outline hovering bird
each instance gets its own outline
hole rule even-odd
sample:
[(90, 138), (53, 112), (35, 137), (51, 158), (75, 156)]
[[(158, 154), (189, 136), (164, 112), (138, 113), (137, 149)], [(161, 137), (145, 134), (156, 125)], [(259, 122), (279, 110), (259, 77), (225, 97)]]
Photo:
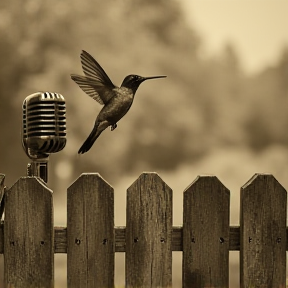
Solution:
[(86, 51), (82, 50), (80, 57), (83, 70), (85, 76), (71, 74), (71, 78), (76, 82), (83, 91), (99, 103), (104, 106), (99, 113), (97, 117), (92, 131), (86, 140), (80, 148), (77, 154), (85, 154), (92, 146), (101, 133), (108, 127), (110, 126), (112, 132), (117, 127), (117, 123), (129, 110), (133, 102), (135, 94), (140, 84), (146, 80), (158, 78), (164, 78), (167, 76), (160, 76), (144, 77), (136, 75), (129, 75), (125, 77), (120, 87), (115, 86), (98, 62)]

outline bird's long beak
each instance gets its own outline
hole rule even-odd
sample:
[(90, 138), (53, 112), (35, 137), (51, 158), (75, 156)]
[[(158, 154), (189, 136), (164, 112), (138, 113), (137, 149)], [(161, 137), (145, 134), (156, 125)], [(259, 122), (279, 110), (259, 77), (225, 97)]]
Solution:
[(157, 76), (143, 77), (143, 81), (151, 79), (161, 78), (165, 78), (168, 76), (163, 76), (165, 75), (161, 76)]

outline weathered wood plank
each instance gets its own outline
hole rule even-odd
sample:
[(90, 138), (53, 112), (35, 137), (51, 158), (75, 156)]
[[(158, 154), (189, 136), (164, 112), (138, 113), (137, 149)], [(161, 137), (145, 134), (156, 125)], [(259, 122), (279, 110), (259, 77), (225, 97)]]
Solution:
[(54, 227), (54, 253), (67, 253), (67, 228), (65, 227)]
[(4, 269), (5, 287), (9, 287), (20, 288), (27, 287), (31, 288), (35, 287), (48, 288), (54, 287), (54, 253), (53, 248), (54, 244), (53, 213), (53, 208), (52, 191), (47, 188), (43, 181), (38, 178), (32, 177), (22, 177), (11, 188), (6, 191), (5, 200), (4, 251)]
[[(67, 229), (66, 227), (55, 227), (55, 253), (67, 253), (67, 241), (66, 237)], [(126, 227), (117, 226), (114, 228), (115, 234), (115, 252), (126, 252)], [(229, 251), (240, 251), (240, 226), (231, 226), (229, 230), (230, 230), (229, 235)], [(183, 251), (183, 236), (182, 230), (183, 230), (181, 226), (172, 226), (172, 251)], [(2, 242), (1, 233), (2, 226), (0, 224), (0, 254), (3, 253), (3, 249), (1, 245)], [(288, 251), (288, 246), (286, 250)], [(288, 227), (287, 232), (288, 234)]]
[(4, 174), (0, 174), (0, 219), (1, 221), (4, 210), (5, 199), (4, 196), (5, 192), (5, 188), (4, 184), (5, 176)]
[(172, 235), (172, 191), (156, 173), (143, 173), (130, 187), (127, 191), (126, 238), (126, 287), (170, 287), (172, 284), (172, 249), (171, 245)]
[[(125, 252), (126, 250), (126, 227), (115, 227), (115, 252)], [(172, 228), (172, 240), (171, 247), (172, 251), (182, 251), (182, 227), (175, 226), (173, 227)]]
[[(67, 227), (54, 227), (54, 253), (67, 253)], [(114, 227), (115, 239), (115, 252), (126, 252), (126, 227), (117, 226)], [(240, 251), (240, 226), (230, 226), (229, 233), (229, 251)], [(172, 226), (172, 251), (183, 251), (183, 239), (182, 230), (183, 230), (181, 226)], [(4, 226), (2, 223), (0, 226), (0, 254), (3, 254), (4, 250)], [(288, 251), (288, 244), (286, 240), (286, 251)], [(288, 233), (288, 228), (286, 228), (286, 236)]]
[(172, 226), (172, 251), (183, 251), (183, 231), (182, 227), (178, 226), (174, 226), (173, 228)]
[(191, 287), (195, 288), (210, 287), (229, 287), (229, 219), (230, 191), (214, 176), (199, 176), (184, 192), (183, 229), (183, 287)]
[(255, 287), (286, 287), (286, 217), (287, 195), (285, 190), (272, 175), (262, 174), (257, 174), (241, 188), (241, 201), (240, 222), (241, 232), (240, 269), (240, 280), (242, 288)]
[(1, 223), (0, 228), (0, 254), (3, 254), (4, 252), (4, 225), (5, 224)]
[(229, 251), (239, 251), (240, 249), (240, 226), (230, 226), (229, 231)]
[(125, 252), (126, 250), (126, 227), (115, 227), (115, 252)]
[(113, 188), (97, 173), (83, 174), (68, 188), (67, 199), (67, 274), (68, 288), (78, 288), (83, 287), (87, 288), (106, 287), (104, 288), (114, 287), (114, 199)]

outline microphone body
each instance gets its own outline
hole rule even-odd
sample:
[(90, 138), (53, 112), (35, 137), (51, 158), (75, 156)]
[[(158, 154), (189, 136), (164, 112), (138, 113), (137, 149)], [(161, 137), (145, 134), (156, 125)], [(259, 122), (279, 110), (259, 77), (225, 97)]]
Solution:
[(32, 163), (28, 165), (28, 170), (27, 174), (30, 176), (39, 176), (47, 183), (47, 166), (48, 158), (50, 153), (55, 153), (62, 150), (66, 144), (66, 110), (65, 99), (61, 94), (48, 92), (37, 92), (26, 97), (23, 103), (22, 109), (23, 113), (22, 132), (22, 145), (25, 152), (32, 161)]

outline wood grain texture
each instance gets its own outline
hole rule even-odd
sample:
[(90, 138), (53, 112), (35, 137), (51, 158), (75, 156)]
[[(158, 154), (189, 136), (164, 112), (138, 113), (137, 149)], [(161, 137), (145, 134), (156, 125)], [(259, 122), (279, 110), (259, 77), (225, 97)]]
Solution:
[[(67, 253), (67, 227), (54, 227), (54, 253)], [(117, 226), (114, 227), (115, 239), (115, 252), (126, 252), (126, 227)], [(229, 231), (229, 251), (240, 251), (240, 226), (230, 226)], [(172, 251), (183, 251), (183, 230), (181, 226), (172, 226)], [(0, 254), (3, 254), (4, 250), (4, 225), (0, 223)], [(288, 244), (286, 240), (286, 251), (288, 251)], [(288, 234), (288, 230), (286, 227), (286, 235)]]
[(172, 191), (156, 173), (143, 173), (130, 187), (127, 191), (126, 238), (126, 287), (170, 287), (172, 284), (172, 249), (171, 245), (172, 235)]
[(80, 288), (82, 287), (88, 288), (106, 287), (104, 288), (114, 287), (114, 195), (113, 188), (97, 173), (83, 174), (68, 188), (67, 199), (67, 270), (68, 288)]
[(240, 279), (242, 288), (247, 287), (286, 287), (286, 217), (287, 195), (285, 190), (272, 175), (262, 174), (257, 174), (241, 188), (241, 193), (240, 230), (241, 238), (240, 263)]
[(43, 181), (38, 178), (32, 177), (22, 177), (11, 188), (6, 191), (5, 201), (4, 250), (4, 269), (5, 287), (21, 288), (25, 287), (34, 288), (49, 288), (54, 287), (54, 241), (52, 191), (47, 188)]
[(5, 189), (4, 183), (5, 177), (5, 175), (0, 173), (0, 219), (1, 221), (4, 210), (5, 198), (4, 199)]
[[(198, 177), (184, 192), (184, 212), (183, 227), (172, 226), (172, 191), (156, 173), (144, 173), (131, 186), (127, 192), (127, 227), (114, 227), (114, 203), (113, 189), (97, 174), (84, 174), (72, 184), (68, 191), (68, 220), (67, 227), (53, 227), (52, 193), (40, 179), (33, 177), (22, 177), (10, 189), (6, 188), (5, 225), (0, 223), (0, 253), (4, 253), (5, 263), (5, 287), (53, 287), (53, 253), (68, 253), (68, 287), (114, 287), (114, 252), (126, 252), (126, 287), (171, 287), (172, 251), (183, 251), (183, 287), (228, 287), (228, 250), (240, 251), (241, 274), (241, 287), (285, 287), (286, 269), (286, 253), (288, 249), (286, 219), (287, 193), (272, 175), (257, 174), (241, 188), (241, 226), (229, 226), (229, 192), (215, 176)], [(4, 175), (0, 173), (0, 189), (4, 187)]]
[(183, 287), (191, 287), (195, 288), (206, 287), (229, 287), (229, 211), (230, 191), (214, 176), (199, 176), (184, 192), (183, 229)]
[(54, 227), (54, 253), (67, 253), (67, 227)]

